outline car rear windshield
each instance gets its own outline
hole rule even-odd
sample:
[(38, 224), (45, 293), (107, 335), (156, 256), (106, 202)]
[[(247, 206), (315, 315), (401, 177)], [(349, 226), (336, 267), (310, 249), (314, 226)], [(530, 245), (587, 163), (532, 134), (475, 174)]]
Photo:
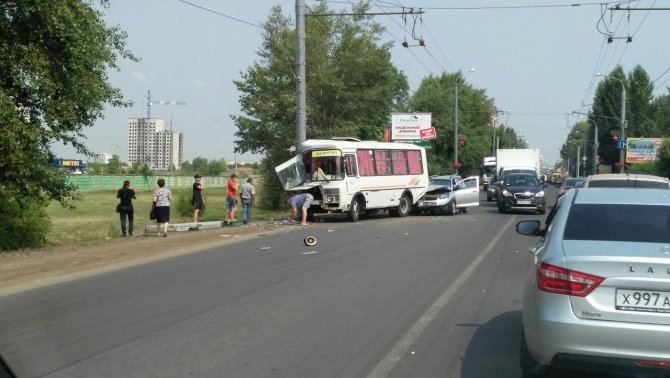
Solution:
[(670, 243), (670, 206), (660, 205), (597, 204), (574, 204), (570, 210), (564, 234), (564, 240), (595, 240), (641, 242)]
[(669, 189), (670, 185), (666, 182), (646, 180), (634, 180), (616, 179), (611, 180), (593, 180), (588, 183), (588, 187), (627, 187), (648, 188), (652, 188)]

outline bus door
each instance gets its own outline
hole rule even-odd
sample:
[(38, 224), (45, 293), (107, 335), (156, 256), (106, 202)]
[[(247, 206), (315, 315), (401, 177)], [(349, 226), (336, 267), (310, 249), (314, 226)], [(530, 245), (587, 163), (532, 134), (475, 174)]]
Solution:
[(345, 154), (344, 159), (344, 166), (347, 196), (351, 197), (360, 190), (360, 181), (358, 175), (356, 157), (354, 154)]

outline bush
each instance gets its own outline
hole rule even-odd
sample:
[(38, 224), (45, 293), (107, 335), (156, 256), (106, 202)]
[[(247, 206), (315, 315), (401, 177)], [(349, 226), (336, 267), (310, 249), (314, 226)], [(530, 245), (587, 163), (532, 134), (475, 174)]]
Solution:
[(44, 246), (47, 242), (47, 237), (51, 229), (51, 224), (44, 205), (40, 201), (24, 203), (19, 203), (15, 197), (0, 189), (0, 194), (3, 198), (3, 210), (0, 214), (0, 250), (7, 251), (39, 247)]

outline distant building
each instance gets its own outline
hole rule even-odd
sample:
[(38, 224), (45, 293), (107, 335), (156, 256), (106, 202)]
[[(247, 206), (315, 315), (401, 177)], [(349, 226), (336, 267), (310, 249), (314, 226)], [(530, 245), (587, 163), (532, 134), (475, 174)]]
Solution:
[(138, 163), (142, 164), (146, 163), (152, 170), (168, 171), (172, 169), (179, 169), (183, 161), (183, 134), (174, 132), (165, 129), (166, 123), (164, 120), (155, 118), (129, 118), (128, 123), (128, 163), (133, 165)]

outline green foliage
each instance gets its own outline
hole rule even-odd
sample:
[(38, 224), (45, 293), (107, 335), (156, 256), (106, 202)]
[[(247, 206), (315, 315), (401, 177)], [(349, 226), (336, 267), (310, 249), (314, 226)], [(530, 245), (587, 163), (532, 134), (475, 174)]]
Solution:
[[(171, 204), (172, 208), (175, 210), (180, 217), (185, 218), (192, 217), (194, 210), (192, 203), (191, 205), (192, 194), (191, 189), (180, 189), (173, 192), (173, 200)], [(200, 219), (204, 219), (204, 209), (199, 212)]]
[(431, 141), (432, 148), (427, 150), (429, 167), (429, 173), (434, 174), (445, 174), (454, 172), (455, 122), (454, 108), (456, 95), (455, 90), (458, 82), (458, 135), (466, 136), (466, 145), (459, 148), (459, 162), (463, 165), (459, 172), (463, 175), (479, 175), (483, 157), (490, 156), (493, 144), (493, 138), (490, 117), (495, 111), (492, 99), (487, 98), (483, 90), (476, 89), (466, 82), (461, 71), (451, 74), (444, 73), (439, 76), (431, 76), (424, 78), (419, 88), (409, 102), (409, 108), (413, 112), (432, 113), (433, 125), (436, 129), (437, 138)]
[(30, 202), (26, 201), (17, 201), (16, 193), (13, 195), (0, 188), (0, 194), (3, 199), (3, 209), (0, 213), (0, 250), (14, 250), (30, 248), (42, 246), (46, 243), (48, 234), (50, 230), (50, 222), (45, 210), (45, 204), (41, 201)]
[[(384, 29), (366, 18), (306, 17), (306, 59), (309, 63), (306, 80), (307, 90), (307, 138), (330, 138), (336, 136), (347, 136), (370, 140), (380, 140), (383, 134), (383, 126), (391, 112), (407, 98), (408, 86), (406, 77), (391, 64), (390, 45), (377, 44)], [(243, 115), (231, 116), (238, 129), (236, 133), (236, 150), (266, 155), (260, 169), (269, 195), (262, 199), (265, 206), (275, 209), (281, 206), (285, 194), (276, 177), (274, 167), (291, 157), (286, 150), (296, 142), (295, 43), (295, 29), (290, 18), (283, 17), (280, 7), (274, 7), (268, 20), (264, 25), (263, 45), (259, 50), (259, 59), (234, 83), (241, 93), (240, 102)], [(314, 13), (330, 13), (323, 3), (310, 11)], [(356, 12), (364, 12), (368, 5), (362, 5)]]
[(44, 197), (64, 203), (73, 197), (74, 187), (67, 184), (64, 173), (50, 168), (50, 162), (54, 156), (50, 146), (55, 142), (73, 146), (79, 152), (91, 155), (81, 140), (84, 128), (92, 126), (103, 113), (107, 104), (114, 106), (127, 106), (119, 90), (108, 83), (108, 69), (118, 69), (115, 62), (118, 56), (135, 59), (125, 48), (125, 34), (115, 27), (105, 27), (102, 13), (92, 8), (90, 1), (7, 0), (0, 2), (0, 118), (3, 122), (3, 132), (0, 137), (0, 166), (0, 174), (3, 189), (23, 194), (17, 201), (32, 204)]
[(107, 165), (107, 173), (110, 174), (118, 174), (122, 173), (122, 165), (120, 161), (120, 159), (118, 155), (114, 154), (110, 159)]
[(657, 174), (666, 177), (670, 177), (670, 139), (665, 139), (662, 144), (659, 152), (658, 159), (656, 163), (657, 167)]

